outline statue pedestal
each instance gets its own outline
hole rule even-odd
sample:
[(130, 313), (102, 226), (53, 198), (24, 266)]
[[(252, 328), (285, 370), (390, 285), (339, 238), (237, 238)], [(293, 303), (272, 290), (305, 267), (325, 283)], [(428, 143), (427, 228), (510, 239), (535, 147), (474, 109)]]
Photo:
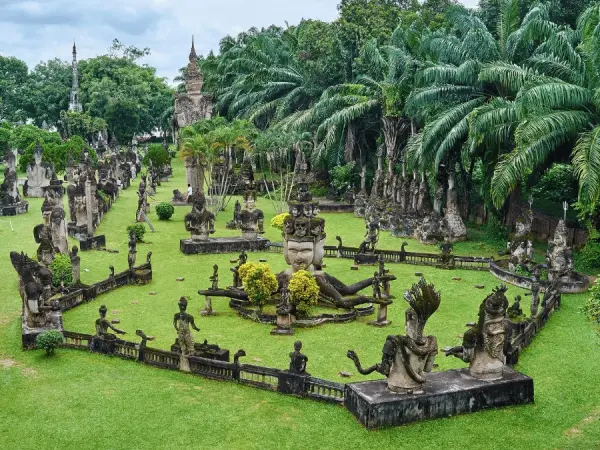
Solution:
[(29, 204), (25, 201), (21, 201), (12, 205), (6, 206), (0, 206), (0, 216), (13, 216), (27, 213)]
[(373, 253), (359, 253), (354, 256), (354, 261), (356, 265), (374, 265), (378, 263), (379, 256), (377, 254)]
[(60, 328), (52, 327), (45, 327), (33, 328), (26, 325), (25, 320), (23, 320), (22, 325), (22, 350), (31, 350), (36, 349), (36, 340), (37, 336), (46, 331), (54, 330), (58, 331), (62, 333), (64, 330), (61, 324)]
[(276, 324), (277, 326), (269, 333), (272, 335), (293, 335), (294, 331), (292, 328), (292, 318), (290, 314), (277, 314)]
[(502, 379), (491, 381), (478, 380), (470, 376), (468, 369), (452, 370), (427, 374), (427, 380), (423, 387), (425, 392), (420, 394), (397, 394), (388, 390), (386, 380), (346, 384), (345, 405), (355, 416), (362, 425), (369, 429), (397, 426), (421, 420), (447, 417), (459, 414), (470, 413), (492, 408), (533, 403), (534, 399), (534, 387), (532, 379), (506, 366)]
[(293, 373), (288, 371), (282, 371), (278, 373), (278, 385), (277, 389), (279, 393), (293, 395), (304, 396), (306, 392), (306, 381), (310, 376), (308, 373), (300, 374)]
[(367, 324), (377, 327), (384, 327), (389, 325), (393, 322), (387, 320), (387, 313), (388, 305), (386, 305), (380, 304), (378, 309), (377, 318), (375, 321), (371, 321)]
[(212, 298), (209, 296), (205, 296), (205, 307), (204, 309), (200, 311), (200, 315), (205, 316), (213, 316), (217, 314), (213, 311), (212, 304)]
[(80, 247), (81, 251), (87, 251), (92, 250), (98, 248), (106, 248), (106, 240), (105, 235), (98, 235), (100, 236), (95, 236), (82, 239), (79, 240)]
[(240, 237), (232, 237), (230, 238), (214, 238), (204, 241), (195, 241), (191, 239), (184, 239), (180, 240), (180, 248), (181, 252), (187, 255), (214, 253), (238, 253), (242, 251), (253, 252), (267, 251), (270, 243), (268, 239), (259, 237), (255, 240), (244, 239)]

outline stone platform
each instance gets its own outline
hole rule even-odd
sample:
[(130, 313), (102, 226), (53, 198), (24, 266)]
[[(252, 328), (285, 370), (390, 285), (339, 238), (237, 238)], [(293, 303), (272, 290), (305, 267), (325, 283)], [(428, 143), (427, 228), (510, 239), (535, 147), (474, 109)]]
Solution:
[(12, 205), (6, 206), (0, 206), (0, 216), (13, 216), (27, 213), (29, 204), (25, 200), (20, 202)]
[(398, 426), (421, 420), (447, 417), (465, 413), (470, 413), (492, 408), (533, 403), (534, 399), (534, 390), (533, 379), (513, 370), (505, 366), (504, 376), (501, 380), (485, 381), (470, 377), (468, 369), (452, 370), (427, 374), (424, 394), (400, 394), (389, 392), (386, 380), (373, 381), (346, 385), (345, 405), (357, 418), (362, 425), (369, 429)]
[(93, 250), (97, 248), (106, 248), (106, 240), (105, 235), (99, 235), (93, 237), (79, 240), (80, 247), (81, 251), (86, 251)]
[(184, 239), (180, 240), (180, 250), (187, 255), (213, 253), (238, 253), (242, 251), (251, 252), (267, 251), (270, 243), (268, 239), (259, 237), (255, 240), (251, 240), (240, 237), (232, 237), (228, 238), (212, 238), (207, 241), (194, 241), (191, 239)]

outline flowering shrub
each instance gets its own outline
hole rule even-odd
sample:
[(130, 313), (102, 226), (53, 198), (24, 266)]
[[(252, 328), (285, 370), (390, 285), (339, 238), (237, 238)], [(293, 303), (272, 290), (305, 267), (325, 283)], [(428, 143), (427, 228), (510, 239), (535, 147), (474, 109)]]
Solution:
[(311, 307), (317, 305), (320, 290), (313, 274), (307, 271), (302, 270), (293, 274), (288, 285), (288, 289), (290, 294), (290, 302), (295, 305), (298, 316), (305, 317), (309, 314)]
[(278, 285), (276, 277), (272, 272), (270, 268), (267, 264), (248, 262), (239, 268), (239, 274), (247, 294), (252, 303), (261, 308), (269, 298), (273, 292), (277, 290)]
[(283, 229), (285, 221), (290, 215), (289, 213), (282, 213), (273, 217), (270, 222), (271, 226), (280, 230), (283, 231)]

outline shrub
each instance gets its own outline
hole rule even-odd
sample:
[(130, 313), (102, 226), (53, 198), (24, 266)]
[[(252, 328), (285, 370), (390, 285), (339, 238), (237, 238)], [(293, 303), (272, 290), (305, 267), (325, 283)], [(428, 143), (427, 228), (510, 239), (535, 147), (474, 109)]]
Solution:
[(295, 305), (298, 316), (305, 317), (309, 315), (311, 307), (317, 305), (320, 291), (319, 287), (315, 279), (313, 274), (307, 271), (302, 270), (293, 274), (288, 285), (288, 289), (290, 294), (290, 302)]
[(576, 270), (585, 273), (594, 273), (600, 270), (600, 232), (592, 229), (589, 236), (588, 241), (584, 247), (576, 254), (575, 260)]
[(586, 315), (589, 320), (594, 320), (600, 324), (600, 287), (598, 279), (590, 289), (590, 295), (585, 305), (580, 310)]
[(278, 285), (276, 277), (271, 271), (270, 267), (266, 264), (249, 262), (243, 265), (239, 268), (239, 274), (247, 294), (252, 303), (262, 309), (262, 308), (273, 292), (277, 290)]
[(144, 224), (142, 223), (136, 223), (131, 225), (127, 226), (127, 232), (128, 236), (131, 230), (134, 230), (136, 236), (136, 240), (139, 242), (143, 242), (143, 239), (146, 232), (146, 228)]
[(167, 153), (161, 144), (155, 143), (150, 145), (146, 154), (143, 160), (143, 165), (148, 166), (150, 161), (155, 168), (160, 168), (168, 164), (169, 164), (171, 157), (170, 153)]
[(331, 179), (331, 185), (339, 192), (344, 192), (349, 186), (350, 188), (356, 184), (357, 178), (357, 174), (355, 170), (355, 162), (352, 161), (344, 165), (338, 165), (333, 168), (329, 172)]
[(72, 274), (72, 266), (70, 257), (68, 255), (60, 254), (56, 254), (53, 261), (48, 268), (52, 271), (53, 277), (52, 282), (53, 286), (57, 287), (60, 286), (61, 280), (64, 282), (65, 286), (71, 285), (73, 281)]
[(174, 208), (170, 203), (166, 202), (160, 202), (156, 207), (156, 212), (159, 219), (160, 220), (169, 220), (172, 216), (173, 215), (175, 210)]
[(61, 332), (54, 330), (49, 330), (43, 332), (37, 336), (36, 341), (36, 347), (39, 349), (44, 349), (49, 356), (54, 354), (54, 350), (58, 347), (64, 342), (64, 338)]
[(270, 222), (271, 226), (280, 230), (283, 231), (283, 229), (285, 221), (290, 214), (288, 213), (282, 213), (273, 217)]

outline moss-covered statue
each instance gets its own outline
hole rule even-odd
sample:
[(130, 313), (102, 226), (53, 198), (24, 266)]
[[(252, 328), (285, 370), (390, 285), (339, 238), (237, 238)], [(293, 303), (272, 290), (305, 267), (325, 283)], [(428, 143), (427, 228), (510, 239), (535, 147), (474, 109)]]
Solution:
[(507, 286), (501, 286), (494, 289), (492, 294), (485, 298), (481, 304), (477, 323), (468, 324), (469, 328), (463, 335), (463, 345), (445, 350), (446, 357), (452, 355), (470, 364), (469, 369), (472, 377), (485, 380), (493, 380), (502, 378), (505, 364), (504, 346), (505, 336), (505, 318), (509, 302), (505, 294), (507, 290)]
[(214, 227), (215, 215), (206, 209), (206, 198), (202, 192), (193, 193), (192, 201), (193, 205), (192, 211), (186, 215), (184, 219), (186, 230), (191, 233), (191, 239), (195, 241), (207, 241), (210, 235), (215, 232)]
[(529, 266), (529, 265), (533, 259), (533, 238), (531, 232), (533, 217), (531, 209), (526, 211), (517, 218), (515, 225), (515, 232), (510, 234), (506, 253), (510, 254), (509, 265), (510, 272), (516, 272), (518, 266)]
[(573, 270), (573, 252), (571, 248), (568, 244), (568, 230), (566, 226), (566, 216), (568, 205), (565, 201), (563, 205), (564, 211), (564, 217), (559, 222), (556, 228), (553, 240), (549, 241), (546, 257), (548, 268), (548, 277), (550, 281), (558, 281), (567, 282), (572, 280)]
[(382, 350), (382, 362), (366, 369), (362, 368), (357, 354), (353, 350), (348, 351), (347, 356), (354, 361), (357, 369), (361, 374), (366, 375), (376, 371), (387, 377), (388, 390), (399, 393), (418, 393), (423, 391), (423, 386), (426, 381), (424, 374), (432, 370), (435, 357), (438, 351), (437, 340), (434, 336), (423, 336), (423, 331), (427, 321), (439, 307), (441, 298), (434, 285), (428, 283), (422, 277), (419, 282), (406, 292), (404, 297), (411, 307), (406, 310), (406, 335), (392, 335), (388, 336)]

